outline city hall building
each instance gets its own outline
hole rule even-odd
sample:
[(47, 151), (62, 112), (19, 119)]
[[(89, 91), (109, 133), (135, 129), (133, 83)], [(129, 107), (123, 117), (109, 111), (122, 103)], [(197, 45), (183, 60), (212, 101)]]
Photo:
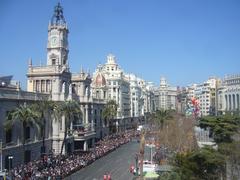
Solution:
[[(111, 99), (116, 101), (118, 106), (116, 120), (116, 124), (121, 131), (131, 126), (134, 120), (144, 119), (145, 114), (154, 111), (154, 97), (152, 84), (133, 75), (125, 74), (116, 62), (115, 56), (111, 54), (107, 56), (107, 62), (103, 65), (99, 65), (92, 76), (82, 69), (79, 73), (74, 74), (70, 72), (68, 53), (69, 53), (68, 40), (69, 30), (63, 14), (63, 9), (59, 3), (54, 9), (54, 13), (48, 26), (47, 57), (45, 65), (36, 66), (32, 63), (32, 59), (28, 59), (27, 76), (27, 91), (21, 90), (20, 83), (10, 84), (11, 77), (0, 77), (0, 154), (2, 154), (3, 164), (3, 168), (8, 168), (37, 159), (41, 156), (43, 145), (42, 138), (39, 134), (36, 127), (28, 126), (24, 129), (21, 124), (14, 124), (10, 130), (6, 130), (4, 126), (7, 115), (13, 110), (22, 105), (31, 104), (45, 100), (49, 100), (59, 102), (74, 100), (80, 103), (82, 115), (81, 119), (75, 119), (71, 127), (71, 133), (68, 134), (63, 152), (64, 154), (76, 151), (86, 151), (90, 148), (94, 147), (96, 141), (109, 134), (109, 130), (108, 125), (102, 117), (102, 113), (106, 103)], [(61, 150), (61, 146), (64, 139), (65, 120), (63, 116), (59, 122), (52, 116), (46, 120), (45, 135), (45, 153), (59, 154)], [(23, 129), (25, 136), (22, 134)]]

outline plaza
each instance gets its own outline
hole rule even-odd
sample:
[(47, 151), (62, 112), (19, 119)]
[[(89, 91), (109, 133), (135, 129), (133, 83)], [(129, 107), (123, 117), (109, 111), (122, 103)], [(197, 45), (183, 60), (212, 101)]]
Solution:
[[(40, 28), (47, 31), (40, 36), (46, 36), (43, 56), (47, 57), (38, 64), (38, 59), (28, 57), (23, 74), (26, 74), (26, 88), (23, 87), (17, 76), (6, 74), (0, 74), (0, 138), (1, 172), (7, 172), (16, 178), (28, 177), (78, 179), (101, 179), (104, 173), (111, 173), (113, 179), (131, 179), (135, 176), (129, 172), (129, 166), (134, 163), (135, 154), (139, 152), (139, 142), (131, 141), (132, 137), (136, 139), (137, 128), (146, 125), (146, 128), (139, 128), (156, 135), (153, 139), (154, 143), (159, 145), (158, 150), (174, 148), (176, 144), (182, 142), (179, 134), (185, 127), (188, 132), (185, 137), (182, 133), (183, 140), (192, 139), (176, 151), (181, 153), (187, 150), (192, 150), (194, 138), (200, 141), (214, 141), (214, 133), (210, 133), (210, 129), (197, 128), (197, 133), (190, 130), (195, 122), (209, 118), (222, 117), (239, 117), (240, 103), (240, 80), (239, 69), (230, 71), (231, 75), (219, 76), (205, 76), (204, 72), (189, 74), (185, 77), (190, 79), (187, 85), (180, 85), (183, 78), (175, 82), (166, 69), (170, 69), (177, 72), (183, 59), (166, 66), (167, 59), (155, 59), (156, 63), (161, 60), (157, 67), (153, 61), (151, 52), (142, 63), (139, 58), (142, 50), (136, 46), (136, 51), (124, 53), (118, 48), (115, 53), (111, 52), (114, 47), (114, 43), (110, 44), (106, 43), (108, 47), (103, 51), (100, 44), (97, 49), (92, 49), (89, 58), (95, 56), (94, 61), (95, 65), (93, 71), (88, 70), (93, 66), (85, 59), (79, 59), (71, 55), (71, 50), (76, 51), (76, 47), (72, 47), (77, 36), (71, 39), (72, 33), (76, 32), (74, 28), (80, 29), (73, 25), (76, 16), (71, 17), (73, 9), (69, 9), (58, 2), (48, 15), (49, 24)], [(143, 78), (142, 74), (146, 69), (157, 78), (157, 83)], [(195, 82), (190, 78), (200, 75), (205, 78)], [(81, 66), (75, 67), (78, 60), (90, 67), (85, 68)], [(169, 114), (173, 115), (175, 124), (167, 121)], [(14, 72), (18, 70), (17, 65), (13, 64), (10, 69)], [(146, 43), (144, 40), (139, 43), (151, 47), (146, 37)], [(157, 54), (164, 54), (165, 43)], [(127, 41), (121, 36), (125, 46), (129, 45)], [(149, 66), (143, 67), (139, 65), (147, 62)], [(146, 160), (150, 154), (146, 147)], [(170, 58), (175, 53), (167, 51)], [(158, 163), (162, 163), (163, 158), (160, 152), (161, 157)], [(109, 31), (112, 23), (107, 22)], [(165, 143), (161, 148), (158, 141)], [(133, 32), (141, 32), (141, 27)], [(189, 68), (183, 67), (182, 73)], [(199, 68), (190, 68), (197, 72)], [(82, 27), (82, 34), (87, 25)], [(77, 53), (84, 53), (81, 48)], [(132, 61), (128, 63), (127, 55)], [(39, 17), (46, 15), (40, 12)], [(35, 41), (32, 46), (41, 42)], [(205, 134), (203, 139), (199, 134)], [(93, 34), (94, 40), (99, 41)], [(119, 37), (122, 32), (120, 27)], [(173, 136), (177, 138), (169, 140)], [(172, 150), (169, 154), (174, 154)], [(34, 53), (37, 51), (27, 52)], [(149, 18), (147, 22), (151, 22)]]

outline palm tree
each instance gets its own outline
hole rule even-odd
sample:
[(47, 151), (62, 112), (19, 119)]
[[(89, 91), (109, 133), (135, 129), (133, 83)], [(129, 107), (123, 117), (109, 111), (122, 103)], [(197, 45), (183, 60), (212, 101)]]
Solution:
[(157, 110), (155, 114), (155, 119), (158, 125), (158, 128), (159, 126), (161, 130), (162, 129), (164, 124), (167, 120), (171, 119), (173, 117), (169, 114), (171, 113), (167, 110), (161, 109), (162, 110)]
[(106, 119), (109, 124), (109, 128), (111, 134), (112, 132), (112, 121), (114, 120), (114, 116), (115, 118), (117, 114), (117, 107), (118, 107), (115, 100), (111, 100), (109, 101), (108, 101), (104, 109), (103, 108), (102, 116), (105, 120)]
[(45, 137), (46, 125), (46, 120), (49, 119), (54, 111), (54, 109), (56, 105), (56, 103), (52, 101), (42, 100), (43, 101), (39, 101), (34, 104), (33, 103), (33, 107), (34, 111), (39, 113), (39, 117), (41, 124), (40, 124), (42, 140), (42, 146), (41, 153), (44, 154), (45, 152), (45, 143), (46, 135)]
[(25, 146), (26, 130), (27, 126), (36, 127), (39, 131), (40, 127), (39, 126), (40, 122), (38, 121), (39, 117), (39, 114), (34, 111), (32, 106), (24, 104), (25, 105), (20, 105), (20, 106), (13, 110), (7, 115), (6, 120), (4, 126), (6, 131), (12, 128), (15, 124), (20, 123), (22, 126), (22, 141), (24, 152), (24, 162), (25, 160)]
[(143, 129), (141, 132), (140, 147), (139, 148), (140, 162), (140, 179), (143, 179), (143, 167), (144, 153), (145, 149), (144, 151), (145, 147), (145, 132)]
[(81, 112), (79, 103), (75, 101), (63, 101), (65, 102), (60, 102), (60, 104), (58, 104), (56, 109), (58, 117), (58, 118), (56, 119), (61, 120), (63, 116), (65, 119), (64, 136), (63, 142), (62, 143), (61, 150), (60, 154), (62, 154), (64, 146), (65, 146), (67, 134), (71, 124), (74, 120), (76, 118), (81, 118), (82, 116), (82, 112)]

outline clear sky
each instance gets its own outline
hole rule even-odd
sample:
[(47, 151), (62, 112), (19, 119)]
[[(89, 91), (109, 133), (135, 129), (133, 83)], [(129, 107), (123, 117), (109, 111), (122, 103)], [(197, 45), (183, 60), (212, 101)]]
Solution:
[[(209, 76), (214, 76), (223, 77), (227, 74), (240, 74), (240, 0), (77, 0), (61, 0), (60, 2), (64, 9), (64, 15), (69, 27), (69, 63), (72, 72), (79, 72), (82, 65), (85, 69), (89, 68), (93, 72), (99, 62), (104, 63), (108, 53), (112, 53), (117, 57), (117, 61), (125, 72), (134, 73), (146, 80), (152, 81), (158, 85), (161, 76), (165, 76), (170, 84), (183, 86), (193, 83), (199, 83), (207, 80)], [(48, 23), (52, 16), (54, 7), (59, 1), (55, 0), (0, 0), (0, 75), (14, 75), (14, 80), (20, 80), (23, 86), (26, 87), (26, 76), (28, 60), (31, 56), (34, 65), (46, 64), (47, 29)]]

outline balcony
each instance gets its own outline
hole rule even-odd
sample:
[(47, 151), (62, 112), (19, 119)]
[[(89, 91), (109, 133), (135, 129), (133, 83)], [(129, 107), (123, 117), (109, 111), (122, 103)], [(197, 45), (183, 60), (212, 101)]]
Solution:
[(93, 124), (77, 124), (73, 125), (73, 132), (74, 140), (79, 140), (77, 141), (85, 140), (95, 137), (96, 134)]

